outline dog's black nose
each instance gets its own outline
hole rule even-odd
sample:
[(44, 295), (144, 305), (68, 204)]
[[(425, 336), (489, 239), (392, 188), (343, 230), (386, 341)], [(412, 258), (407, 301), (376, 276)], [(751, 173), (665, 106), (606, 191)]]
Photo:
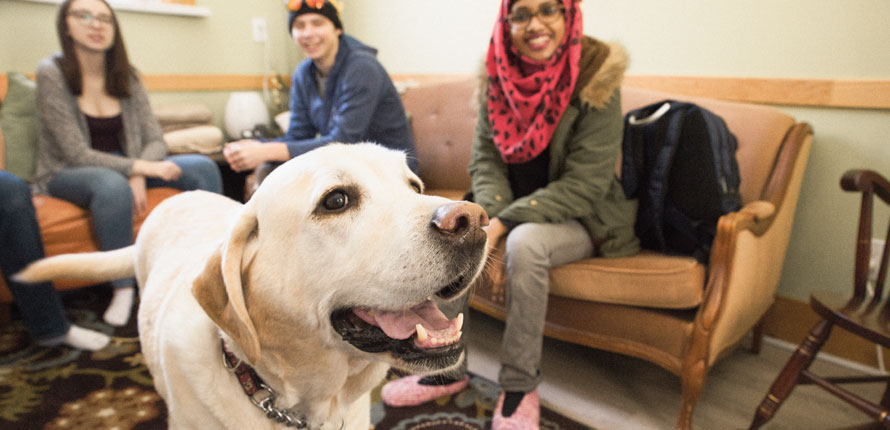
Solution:
[(485, 235), (480, 228), (488, 225), (489, 219), (482, 207), (477, 204), (466, 201), (450, 202), (436, 209), (430, 224), (438, 231), (446, 236), (461, 240), (485, 240)]

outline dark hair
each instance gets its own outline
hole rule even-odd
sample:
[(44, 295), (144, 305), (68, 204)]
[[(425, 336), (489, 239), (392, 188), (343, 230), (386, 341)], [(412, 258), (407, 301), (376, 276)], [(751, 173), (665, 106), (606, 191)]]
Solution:
[[(114, 37), (112, 45), (105, 53), (105, 91), (111, 96), (118, 98), (125, 98), (130, 96), (129, 88), (130, 79), (135, 70), (130, 64), (116, 15), (106, 0), (99, 0), (109, 8), (111, 14)], [(82, 95), (82, 73), (76, 56), (73, 39), (70, 37), (67, 19), (71, 5), (74, 0), (65, 0), (59, 7), (56, 23), (58, 36), (62, 50), (61, 56), (57, 56), (55, 60), (61, 70), (72, 93), (76, 96)]]

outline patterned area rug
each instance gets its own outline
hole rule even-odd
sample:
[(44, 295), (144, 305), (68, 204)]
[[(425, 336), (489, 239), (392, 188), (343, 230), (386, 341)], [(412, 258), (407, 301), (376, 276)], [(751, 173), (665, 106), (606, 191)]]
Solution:
[[(166, 430), (166, 407), (153, 388), (151, 377), (143, 363), (134, 317), (128, 326), (114, 329), (102, 322), (100, 316), (110, 297), (110, 291), (104, 287), (94, 287), (66, 294), (64, 300), (69, 316), (75, 323), (113, 335), (112, 344), (99, 352), (83, 352), (64, 347), (44, 348), (31, 344), (18, 319), (0, 328), (0, 429), (33, 430), (89, 429), (94, 430)], [(386, 408), (380, 400), (379, 387), (373, 391), (372, 422), (375, 430), (478, 430), (490, 428), (491, 415), (500, 390), (496, 383), (474, 375), (467, 389), (452, 396), (446, 396), (418, 407), (404, 408)], [(542, 408), (541, 428), (549, 430), (575, 430), (588, 428), (546, 408)]]

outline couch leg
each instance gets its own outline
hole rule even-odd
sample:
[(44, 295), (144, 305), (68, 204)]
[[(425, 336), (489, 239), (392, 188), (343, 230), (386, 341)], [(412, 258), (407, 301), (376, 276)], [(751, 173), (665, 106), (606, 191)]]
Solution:
[(691, 430), (694, 409), (700, 397), (703, 388), (706, 375), (707, 367), (704, 360), (700, 359), (693, 362), (685, 362), (683, 368), (681, 378), (681, 383), (682, 399), (680, 415), (676, 424), (676, 430)]
[(752, 335), (751, 352), (756, 355), (759, 355), (762, 346), (763, 334), (763, 319), (762, 317), (754, 327), (753, 326)]

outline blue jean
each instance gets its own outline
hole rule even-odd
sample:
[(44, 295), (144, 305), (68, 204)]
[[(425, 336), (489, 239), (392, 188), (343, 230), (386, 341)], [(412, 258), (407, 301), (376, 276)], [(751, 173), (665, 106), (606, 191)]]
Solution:
[(0, 269), (18, 308), (24, 324), (32, 339), (39, 341), (55, 338), (66, 334), (71, 324), (65, 316), (60, 296), (51, 283), (47, 282), (27, 285), (13, 281), (10, 277), (34, 261), (44, 257), (44, 250), (30, 190), (26, 183), (12, 174), (5, 171), (0, 171)]
[[(50, 195), (70, 202), (90, 212), (92, 225), (100, 250), (105, 251), (126, 247), (133, 243), (133, 213), (134, 201), (127, 177), (117, 171), (102, 167), (89, 166), (69, 168), (61, 171), (52, 178), (48, 185), (48, 190)], [(173, 155), (167, 159), (178, 165), (182, 171), (181, 177), (175, 181), (166, 181), (156, 178), (146, 178), (146, 188), (169, 187), (185, 191), (203, 190), (222, 194), (222, 181), (218, 166), (208, 157), (197, 154)], [(117, 288), (134, 286), (136, 281), (132, 278), (113, 280), (111, 284)]]

